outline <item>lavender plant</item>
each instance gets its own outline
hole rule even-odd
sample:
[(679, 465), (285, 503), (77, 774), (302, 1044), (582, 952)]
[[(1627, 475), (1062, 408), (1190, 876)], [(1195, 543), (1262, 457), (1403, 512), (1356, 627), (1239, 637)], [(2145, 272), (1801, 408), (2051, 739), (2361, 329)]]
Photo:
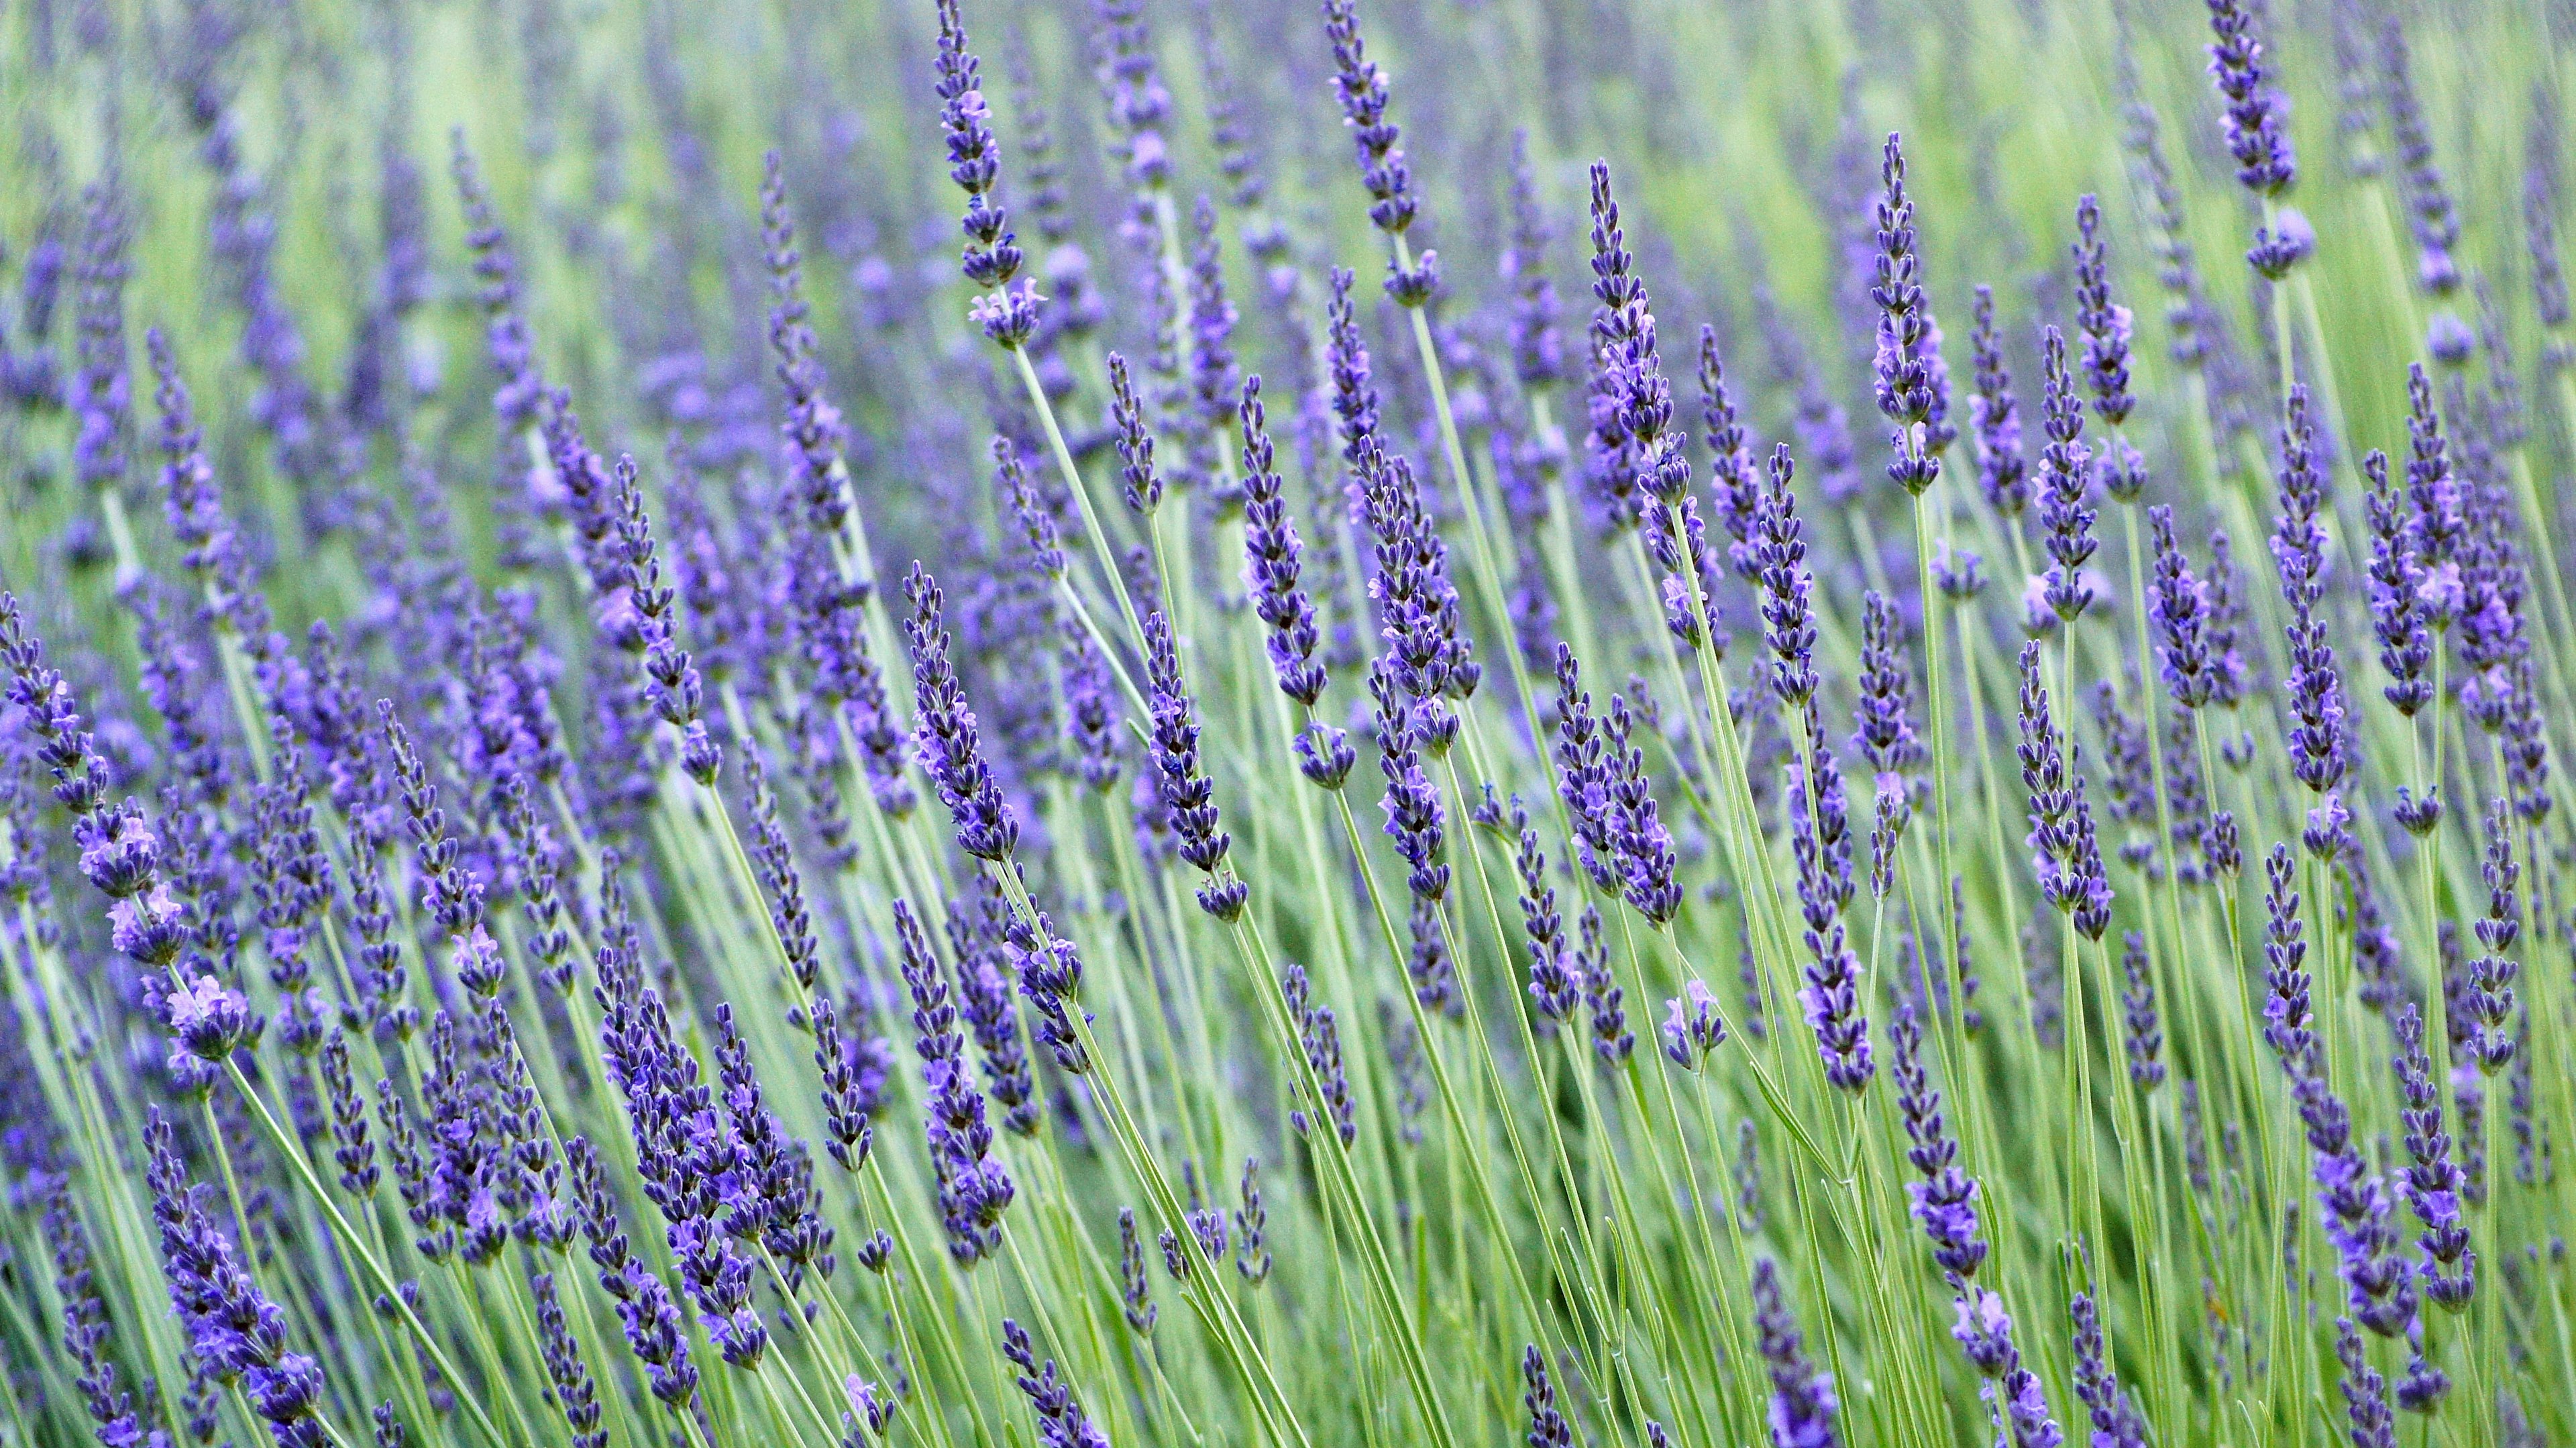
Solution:
[(786, 7), (186, 3), (8, 7), (0, 57), (0, 641), (0, 1446), (356, 1448), (1674, 1445), (2528, 1445), (2575, 1440), (2576, 839), (2550, 776), (2576, 714), (2563, 481), (2576, 466), (2576, 350), (2562, 276), (2564, 37), (2521, 7), (2231, 0), (1873, 6), (947, 0)]

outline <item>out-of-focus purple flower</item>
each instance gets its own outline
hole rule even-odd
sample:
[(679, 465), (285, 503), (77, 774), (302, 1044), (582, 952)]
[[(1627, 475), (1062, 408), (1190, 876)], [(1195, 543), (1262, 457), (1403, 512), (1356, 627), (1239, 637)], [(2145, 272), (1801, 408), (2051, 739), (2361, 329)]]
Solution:
[(2412, 83), (2410, 58), (2402, 18), (2392, 12), (2381, 20), (2379, 55), (2382, 84), (2400, 170), (2399, 182), (2418, 249), (2417, 279), (2425, 291), (2439, 298), (2453, 293), (2461, 282), (2461, 273), (2452, 252), (2458, 244), (2460, 225), (2443, 172), (2434, 160), (2432, 142)]
[(1976, 391), (1969, 401), (1974, 458), (1980, 483), (1990, 505), (2007, 518), (2017, 517), (2030, 502), (2031, 492), (2012, 383), (1995, 326), (1993, 289), (1981, 283), (1975, 288), (1974, 327), (1971, 335)]
[(1546, 251), (1549, 235), (1530, 158), (1527, 128), (1516, 128), (1513, 134), (1510, 187), (1511, 232), (1500, 261), (1502, 279), (1513, 293), (1510, 332), (1516, 378), (1525, 389), (1536, 391), (1566, 379), (1566, 366), (1558, 327), (1559, 303), (1554, 284), (1547, 273)]
[(1834, 1424), (1838, 1406), (1831, 1374), (1815, 1367), (1804, 1354), (1802, 1337), (1771, 1258), (1756, 1258), (1751, 1279), (1760, 1351), (1774, 1388), (1767, 1413), (1774, 1448), (1833, 1448), (1838, 1441)]
[(2133, 1083), (2143, 1092), (2151, 1092), (2165, 1080), (2167, 1069), (2159, 1057), (2163, 1039), (2143, 936), (2132, 930), (2124, 935), (2121, 965), (2126, 984), (2121, 994), (2128, 1067)]

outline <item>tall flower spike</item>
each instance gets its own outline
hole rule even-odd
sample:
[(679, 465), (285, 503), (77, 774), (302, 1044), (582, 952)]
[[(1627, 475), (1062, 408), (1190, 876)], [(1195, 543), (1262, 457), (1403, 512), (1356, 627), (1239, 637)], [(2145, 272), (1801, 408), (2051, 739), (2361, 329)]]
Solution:
[(1974, 328), (1971, 335), (1976, 391), (1969, 401), (1974, 455), (1979, 481), (1989, 504), (2008, 519), (2019, 516), (2031, 500), (2031, 488), (2012, 382), (1995, 326), (1993, 288), (1981, 283), (1975, 289)]
[(1389, 92), (1383, 70), (1367, 58), (1353, 0), (1326, 0), (1323, 10), (1327, 37), (1333, 50), (1337, 71), (1333, 85), (1343, 110), (1345, 125), (1351, 129), (1363, 181), (1374, 200), (1370, 212), (1373, 223), (1390, 234), (1405, 231), (1416, 211), (1410, 193), (1410, 176), (1400, 144), (1400, 129), (1385, 118)]
[(1314, 657), (1319, 638), (1313, 603), (1301, 581), (1302, 543), (1288, 507), (1267, 428), (1261, 378), (1256, 374), (1244, 380), (1239, 408), (1245, 500), (1245, 583), (1256, 613), (1270, 630), (1265, 644), (1280, 691), (1301, 706), (1314, 707), (1328, 682), (1326, 672)]
[(1982, 1238), (1974, 1204), (1980, 1188), (1976, 1180), (1957, 1167), (1958, 1142), (1947, 1133), (1940, 1092), (1932, 1086), (1921, 1056), (1922, 1033), (1912, 1001), (1900, 1003), (1890, 1037), (1893, 1048), (1892, 1077), (1898, 1089), (1898, 1106), (1910, 1144), (1905, 1157), (1922, 1180), (1907, 1183), (1912, 1213), (1932, 1244), (1934, 1262), (1953, 1280), (1972, 1278), (1988, 1254), (1989, 1246)]
[(1516, 378), (1525, 389), (1542, 389), (1565, 379), (1566, 365), (1558, 329), (1559, 302), (1554, 284), (1547, 274), (1546, 250), (1549, 233), (1530, 156), (1527, 129), (1518, 127), (1513, 133), (1510, 186), (1511, 234), (1500, 268), (1513, 293), (1511, 340)]
[(1890, 132), (1885, 141), (1881, 168), (1882, 194), (1876, 209), (1876, 250), (1871, 296), (1879, 310), (1874, 368), (1878, 408), (1896, 427), (1887, 475), (1910, 495), (1920, 495), (1939, 477), (1938, 443), (1931, 433), (1945, 428), (1947, 376), (1938, 356), (1939, 332), (1917, 277), (1913, 204), (1905, 189), (1906, 167), (1898, 133)]
[(1838, 1441), (1835, 1425), (1838, 1403), (1831, 1374), (1814, 1366), (1805, 1355), (1802, 1337), (1778, 1279), (1776, 1265), (1768, 1258), (1757, 1258), (1753, 1266), (1752, 1287), (1759, 1350), (1773, 1387), (1768, 1413), (1773, 1448), (1834, 1448)]
[(949, 656), (949, 636), (942, 622), (943, 598), (937, 582), (917, 560), (903, 585), (912, 610), (905, 623), (916, 687), (917, 713), (914, 749), (952, 815), (960, 848), (971, 856), (999, 863), (1010, 857), (1018, 841), (1018, 822), (981, 755), (976, 716), (967, 703)]
[(2196, 579), (2176, 537), (2171, 507), (2158, 504), (2147, 509), (2154, 549), (2149, 607), (2157, 645), (2159, 671), (2170, 696), (2184, 710), (2196, 710), (2210, 701), (2215, 685), (2206, 628), (2209, 611), (2206, 585)]
[(2257, 29), (2257, 7), (2242, 0), (2207, 0), (2212, 34), (2209, 71), (2224, 104), (2224, 135), (2241, 183), (2261, 197), (2277, 196), (2296, 180), (2296, 160), (2288, 130), (2288, 103), (2268, 84), (2264, 45)]
[(2082, 570), (2098, 547), (2092, 532), (2097, 513), (2087, 498), (2092, 477), (2091, 452), (2082, 439), (2084, 405), (2067, 370), (2065, 340), (2053, 324), (2043, 329), (2044, 388), (2042, 414), (2048, 442), (2042, 447), (2039, 470), (2038, 516), (2046, 532), (2044, 543), (2052, 563), (2043, 578), (2043, 598), (2058, 619), (2072, 623), (2095, 598)]
[(1038, 298), (1029, 280), (1014, 281), (1023, 258), (995, 193), (1000, 171), (1000, 154), (989, 107), (980, 88), (979, 61), (969, 49), (958, 0), (939, 0), (935, 92), (942, 101), (941, 126), (946, 138), (950, 177), (967, 196), (960, 227), (966, 237), (961, 254), (961, 272), (972, 285), (989, 291), (974, 300), (970, 318), (1005, 349), (1018, 349), (1036, 330), (1040, 315)]
[(1162, 804), (1170, 813), (1181, 856), (1208, 877), (1198, 892), (1198, 902), (1207, 913), (1229, 923), (1241, 916), (1249, 888), (1225, 863), (1231, 837), (1218, 826), (1218, 812), (1212, 801), (1213, 785), (1200, 766), (1198, 717), (1182, 676), (1178, 650), (1168, 618), (1158, 609), (1145, 617), (1152, 724), (1148, 742)]

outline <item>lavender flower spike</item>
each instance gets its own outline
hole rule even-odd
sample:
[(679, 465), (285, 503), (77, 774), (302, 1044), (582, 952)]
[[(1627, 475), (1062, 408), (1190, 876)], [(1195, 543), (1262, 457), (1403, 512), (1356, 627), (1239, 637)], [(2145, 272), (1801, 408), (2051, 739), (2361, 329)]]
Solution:
[(937, 582), (917, 560), (903, 585), (912, 610), (904, 625), (916, 681), (917, 715), (914, 749), (952, 815), (960, 848), (971, 856), (998, 863), (1009, 859), (1018, 840), (1018, 823), (996, 780), (982, 758), (975, 713), (965, 703), (962, 687), (949, 658), (949, 636), (942, 622), (943, 598)]

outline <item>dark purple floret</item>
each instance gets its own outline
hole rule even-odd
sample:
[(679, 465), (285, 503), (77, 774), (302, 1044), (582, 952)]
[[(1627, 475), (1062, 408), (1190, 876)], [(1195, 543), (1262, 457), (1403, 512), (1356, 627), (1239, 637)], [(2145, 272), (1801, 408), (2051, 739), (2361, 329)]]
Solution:
[(2348, 1437), (2354, 1448), (2396, 1448), (2396, 1432), (2383, 1375), (2370, 1363), (2363, 1342), (2349, 1318), (2338, 1319), (2337, 1359), (2344, 1372), (2338, 1387), (2347, 1404)]
[(2362, 470), (2371, 485), (2366, 504), (2371, 543), (2369, 567), (2371, 621), (2381, 664), (2391, 678), (2382, 693), (2401, 715), (2412, 719), (2432, 698), (2432, 688), (2426, 672), (2431, 661), (2433, 641), (2424, 601), (2425, 575), (2413, 548), (2414, 519), (2407, 499), (2393, 486), (2386, 456), (2375, 448), (2363, 458)]
[(2160, 674), (2172, 699), (2185, 710), (2198, 709), (2210, 701), (2216, 687), (2209, 643), (2205, 633), (2210, 611), (2207, 585), (2195, 578), (2175, 535), (2172, 508), (2158, 504), (2148, 509), (2154, 548), (2149, 608), (2157, 642)]
[[(1326, 1116), (1346, 1149), (1355, 1142), (1357, 1133), (1353, 1102), (1349, 1090), (1336, 1018), (1331, 1006), (1312, 1003), (1310, 981), (1303, 967), (1292, 962), (1283, 969), (1281, 985), (1288, 1014), (1297, 1027), (1309, 1070), (1320, 1087), (1323, 1100), (1299, 1105), (1289, 1112), (1290, 1123), (1300, 1134), (1311, 1131), (1319, 1118)], [(1306, 1095), (1301, 1085), (1298, 1094), (1302, 1099)]]
[(2475, 1294), (2477, 1261), (2463, 1207), (2466, 1174), (2452, 1155), (2453, 1139), (2443, 1129), (2441, 1096), (2424, 1043), (2424, 1023), (2412, 1002), (2403, 1005), (2392, 1022), (2406, 1161), (2399, 1174), (2401, 1187), (2422, 1232), (2416, 1241), (2421, 1253), (2417, 1270), (2424, 1297), (2453, 1313), (2465, 1309)]
[(1212, 801), (1213, 785), (1200, 766), (1198, 713), (1182, 678), (1177, 646), (1168, 618), (1157, 609), (1144, 619), (1148, 648), (1149, 704), (1153, 715), (1148, 742), (1148, 756), (1157, 773), (1156, 786), (1179, 840), (1179, 854), (1208, 877), (1197, 893), (1200, 905), (1210, 914), (1229, 923), (1240, 916), (1249, 891), (1225, 863), (1231, 837), (1218, 826), (1218, 812)]
[(925, 1130), (937, 1180), (938, 1203), (953, 1260), (965, 1268), (1000, 1248), (1000, 1220), (1014, 1195), (1014, 1186), (1004, 1164), (990, 1155), (993, 1137), (985, 1117), (985, 1098), (969, 1074), (949, 990), (927, 936), (906, 902), (898, 900), (894, 907), (902, 971), (914, 1005), (915, 1049), (921, 1060), (927, 1096)]
[(1313, 603), (1301, 581), (1302, 544), (1284, 495), (1284, 486), (1267, 429), (1259, 375), (1244, 380), (1239, 410), (1245, 502), (1245, 580), (1258, 616), (1270, 630), (1265, 644), (1281, 693), (1308, 709), (1318, 703), (1327, 681), (1326, 672), (1314, 657), (1319, 639)]

